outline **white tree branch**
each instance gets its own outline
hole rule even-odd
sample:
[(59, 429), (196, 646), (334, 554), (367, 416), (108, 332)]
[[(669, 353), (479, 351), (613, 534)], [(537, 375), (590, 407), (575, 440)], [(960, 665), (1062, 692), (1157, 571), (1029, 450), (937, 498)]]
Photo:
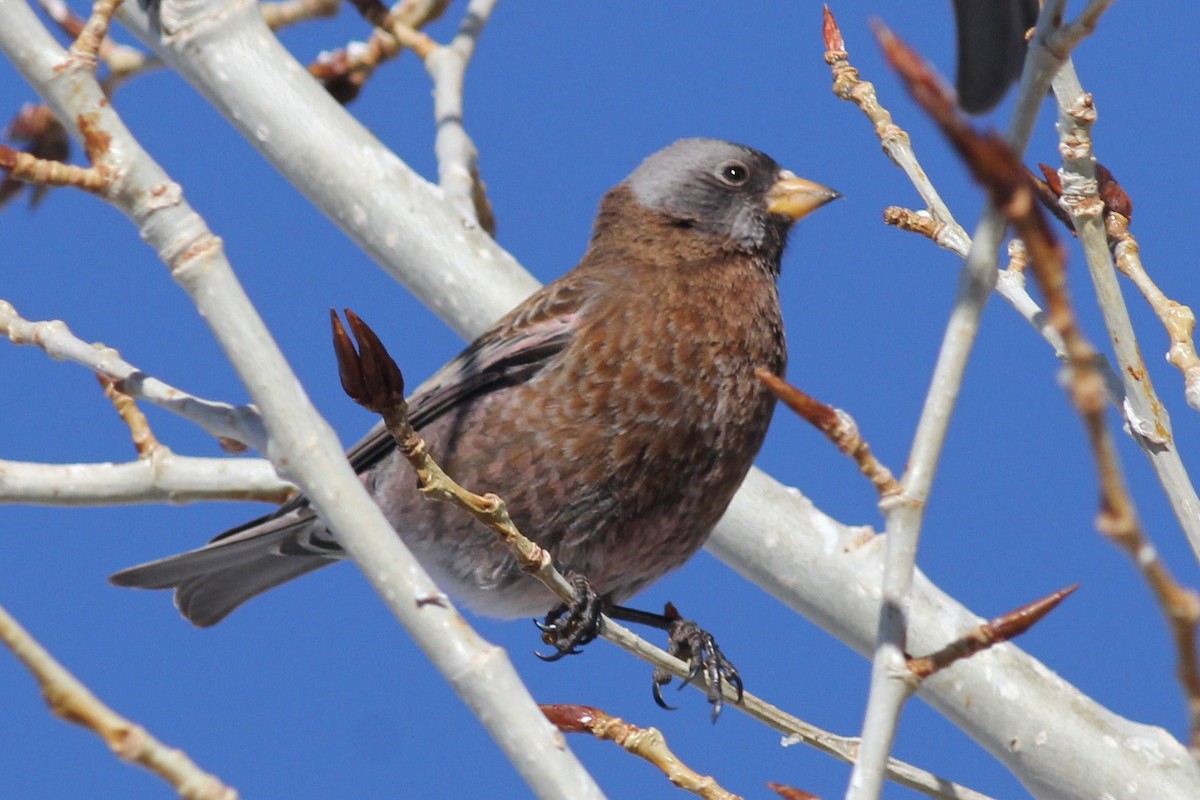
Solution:
[[(269, 457), (297, 482), (392, 611), (463, 700), (469, 705), (538, 796), (596, 798), (603, 794), (535, 704), (503, 651), (480, 638), (435, 586), (392, 529), (349, 466), (335, 434), (315, 411), (231, 270), (220, 243), (183, 199), (182, 191), (142, 149), (122, 123), (91, 72), (70, 59), (21, 0), (0, 0), (0, 46), (32, 86), (40, 92), (61, 120), (86, 123), (93, 136), (103, 131), (103, 147), (88, 147), (96, 168), (109, 168), (114, 179), (106, 197), (135, 222), (143, 239), (152, 246), (196, 305), (263, 414)], [(256, 31), (273, 42), (254, 6), (241, 17), (252, 37)]]
[(201, 399), (147, 375), (122, 359), (115, 349), (99, 344), (88, 344), (74, 335), (64, 322), (56, 320), (34, 322), (23, 319), (10, 303), (0, 299), (0, 333), (5, 335), (15, 344), (37, 345), (55, 360), (67, 360), (88, 368), (97, 374), (120, 382), (124, 393), (143, 399), (193, 422), (216, 438), (234, 441), (264, 452), (267, 440), (261, 419), (255, 407), (237, 407), (226, 403)]
[(1059, 110), (1060, 149), (1063, 155), (1063, 165), (1060, 171), (1063, 188), (1062, 205), (1070, 214), (1080, 241), (1117, 361), (1126, 399), (1121, 411), (1128, 423), (1130, 433), (1147, 456), (1196, 557), (1200, 561), (1200, 500), (1177, 449), (1168, 412), (1158, 397), (1144, 362), (1120, 287), (1105, 228), (1103, 203), (1099, 197), (1090, 129), (1096, 113), (1091, 97), (1084, 92), (1072, 63), (1068, 60), (1055, 78), (1053, 87)]
[[(360, 244), (466, 338), (474, 337), (531, 290), (536, 283), (485, 237), (464, 227), (456, 213), (439, 201), (439, 190), (420, 181), (303, 75), (303, 71), (265, 31), (254, 29), (243, 19), (253, 11), (249, 4), (209, 2), (193, 5), (188, 20), (176, 16), (160, 42), (134, 8), (125, 15), (138, 32), (219, 108), (270, 161)], [(922, 695), (1003, 761), (1033, 793), (1046, 798), (1093, 798), (1135, 781), (1145, 796), (1200, 796), (1200, 771), (1181, 745), (1159, 728), (1129, 722), (1099, 706), (1014, 646), (1005, 645), (955, 666), (923, 687)], [(709, 542), (710, 551), (860, 652), (870, 652), (878, 620), (881, 541), (868, 530), (846, 526), (820, 514), (803, 498), (754, 470)], [(914, 649), (935, 649), (947, 641), (946, 631), (967, 630), (979, 620), (918, 575), (914, 581), (909, 642)], [(1096, 747), (1096, 741), (1115, 741), (1116, 747)]]
[(466, 221), (480, 222), (476, 199), (478, 181), (477, 150), (465, 127), (463, 96), (465, 73), (478, 43), (478, 39), (496, 4), (496, 0), (473, 0), (468, 6), (458, 32), (449, 45), (440, 47), (425, 58), (425, 65), (434, 83), (434, 109), (436, 124), (435, 148), (439, 167), (439, 182), (447, 197)]
[[(998, 253), (1007, 225), (1002, 213), (988, 200), (961, 272), (956, 296), (909, 455), (900, 495), (886, 498), (879, 504), (886, 518), (885, 563), (877, 643), (873, 657), (870, 691), (863, 725), (862, 750), (851, 777), (847, 795), (852, 800), (873, 800), (882, 794), (885, 762), (890, 754), (903, 705), (918, 687), (907, 667), (908, 631), (916, 619), (910, 606), (917, 551), (926, 504), (985, 304), (995, 287), (998, 275)], [(1037, 112), (1057, 66), (1037, 55), (1043, 48), (1032, 45), (1007, 139), (1016, 153), (1024, 153)], [(1043, 6), (1037, 29), (1041, 33), (1057, 25), (1062, 13), (1062, 0), (1055, 0)]]
[(270, 462), (263, 459), (201, 458), (178, 455), (159, 445), (148, 457), (125, 463), (53, 464), (0, 460), (0, 503), (17, 503), (60, 506), (85, 506), (154, 503), (182, 504), (206, 500), (258, 500), (278, 503), (286, 499), (296, 487), (279, 478)]

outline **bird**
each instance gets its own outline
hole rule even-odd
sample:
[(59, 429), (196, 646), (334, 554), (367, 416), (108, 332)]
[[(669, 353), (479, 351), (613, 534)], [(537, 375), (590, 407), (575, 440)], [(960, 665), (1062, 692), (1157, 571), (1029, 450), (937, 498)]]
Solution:
[(985, 113), (1001, 101), (1009, 86), (1021, 75), (1027, 48), (1026, 33), (1036, 22), (1039, 10), (1039, 0), (954, 0), (958, 52), (956, 86), (961, 108), (971, 114)]
[[(782, 375), (787, 360), (777, 283), (782, 255), (793, 223), (841, 195), (796, 175), (753, 148), (714, 139), (692, 138), (679, 140), (649, 157), (602, 199), (587, 251), (574, 269), (537, 291), (432, 376), (408, 398), (410, 420), (444, 470), (462, 486), (502, 496), (515, 523), (573, 574), (582, 575), (602, 602), (616, 605), (683, 563), (701, 547), (744, 479), (763, 441), (776, 401), (754, 374), (758, 366)], [(350, 463), (397, 533), (440, 586), (482, 615), (512, 619), (550, 613), (559, 601), (543, 585), (520, 572), (511, 554), (482, 526), (449, 504), (428, 502), (417, 490), (414, 474), (380, 424), (347, 452)], [(221, 534), (202, 548), (119, 571), (109, 579), (119, 586), (173, 590), (179, 612), (198, 627), (211, 626), (256, 595), (346, 557), (340, 544), (301, 495), (275, 511)]]

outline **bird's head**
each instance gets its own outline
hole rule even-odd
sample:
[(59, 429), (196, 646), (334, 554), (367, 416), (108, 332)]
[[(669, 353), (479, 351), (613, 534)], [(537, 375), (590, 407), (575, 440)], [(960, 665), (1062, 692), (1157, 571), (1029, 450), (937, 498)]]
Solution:
[(635, 201), (644, 209), (664, 215), (675, 225), (725, 239), (739, 249), (749, 252), (781, 251), (789, 228), (794, 222), (841, 195), (827, 187), (799, 178), (790, 171), (782, 168), (770, 157), (750, 147), (713, 139), (690, 138), (680, 140), (646, 158), (625, 182)]

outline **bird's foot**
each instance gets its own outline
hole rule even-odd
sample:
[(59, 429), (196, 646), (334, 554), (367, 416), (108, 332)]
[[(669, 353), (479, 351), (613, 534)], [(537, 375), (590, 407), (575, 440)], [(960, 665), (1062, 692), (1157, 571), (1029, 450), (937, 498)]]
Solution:
[(561, 605), (549, 613), (542, 622), (534, 622), (542, 633), (542, 640), (555, 648), (555, 652), (550, 654), (534, 653), (537, 657), (548, 662), (556, 661), (567, 655), (582, 653), (580, 648), (594, 640), (601, 632), (603, 603), (584, 575), (570, 571), (566, 577), (572, 583), (575, 593), (574, 599), (570, 605)]
[[(663, 616), (667, 620), (668, 652), (690, 665), (688, 674), (679, 688), (683, 688), (703, 673), (705, 679), (707, 700), (712, 707), (712, 721), (716, 721), (724, 707), (723, 686), (727, 684), (735, 690), (738, 704), (742, 701), (744, 690), (743, 682), (735, 666), (725, 657), (713, 636), (694, 622), (683, 618), (673, 604), (667, 602)], [(674, 710), (662, 697), (661, 688), (671, 682), (672, 674), (660, 668), (655, 670), (653, 676), (653, 694), (656, 704), (665, 709)]]

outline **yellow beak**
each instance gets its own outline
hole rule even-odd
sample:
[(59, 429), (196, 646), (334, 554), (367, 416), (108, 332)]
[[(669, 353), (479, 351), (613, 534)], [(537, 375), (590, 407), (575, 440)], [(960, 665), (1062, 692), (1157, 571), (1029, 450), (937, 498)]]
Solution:
[(797, 221), (829, 202), (842, 196), (839, 192), (824, 186), (798, 177), (789, 170), (781, 170), (775, 183), (767, 193), (767, 208), (770, 213), (778, 214)]

